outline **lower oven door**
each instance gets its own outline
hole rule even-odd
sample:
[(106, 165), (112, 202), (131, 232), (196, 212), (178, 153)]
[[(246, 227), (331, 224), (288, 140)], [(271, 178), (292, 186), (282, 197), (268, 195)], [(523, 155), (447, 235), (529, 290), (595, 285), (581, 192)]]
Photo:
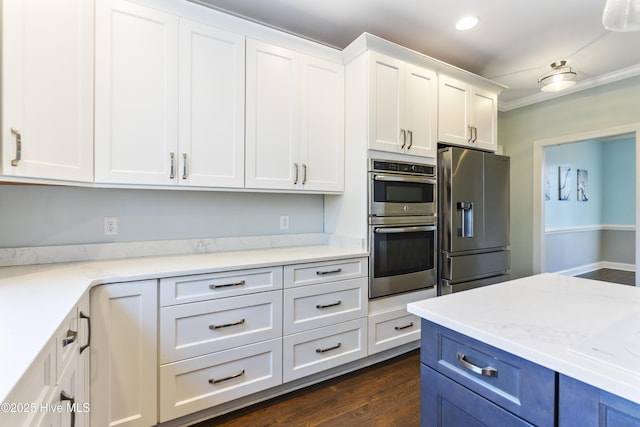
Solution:
[(369, 298), (375, 298), (432, 287), (436, 285), (436, 225), (420, 224), (402, 225), (386, 224), (384, 225), (370, 225), (370, 263)]

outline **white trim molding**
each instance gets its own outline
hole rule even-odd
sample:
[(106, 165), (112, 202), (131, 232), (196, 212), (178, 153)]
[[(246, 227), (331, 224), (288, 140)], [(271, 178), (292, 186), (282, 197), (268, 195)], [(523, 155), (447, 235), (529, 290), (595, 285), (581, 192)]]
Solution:
[(562, 227), (549, 227), (545, 229), (545, 235), (558, 234), (562, 234), (582, 232), (603, 231), (614, 231), (635, 232), (637, 226), (633, 225), (618, 225), (603, 224), (599, 225), (572, 226)]

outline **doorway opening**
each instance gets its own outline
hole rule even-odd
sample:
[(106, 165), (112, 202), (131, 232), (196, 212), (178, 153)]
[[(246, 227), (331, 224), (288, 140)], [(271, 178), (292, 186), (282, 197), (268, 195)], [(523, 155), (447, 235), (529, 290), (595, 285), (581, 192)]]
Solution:
[[(554, 171), (545, 170), (546, 158), (546, 151), (552, 147), (577, 143), (583, 141), (613, 141), (622, 138), (630, 138), (635, 140), (635, 187), (640, 190), (640, 123), (623, 126), (534, 141), (533, 146), (533, 207), (534, 211), (533, 220), (533, 274), (549, 271), (549, 266), (554, 271), (558, 271), (557, 256), (547, 254), (548, 240), (562, 237), (547, 233), (549, 229), (545, 215), (548, 201), (545, 201), (545, 197), (561, 198), (560, 183), (562, 172), (573, 179), (573, 201), (578, 197), (577, 188), (578, 175), (576, 170), (568, 171), (573, 166), (575, 170), (580, 165), (554, 165)], [(640, 222), (640, 200), (635, 196), (635, 220), (633, 225), (625, 227), (631, 230), (634, 236), (631, 246), (635, 251), (635, 256), (631, 257), (634, 265), (636, 286), (640, 286), (640, 273), (637, 267), (640, 262), (640, 237), (637, 232), (637, 226)], [(580, 239), (588, 239), (589, 233), (601, 233), (602, 224), (598, 224), (590, 231), (588, 226), (580, 228), (582, 232), (575, 235)], [(555, 174), (554, 188), (549, 188), (548, 180), (549, 174)], [(571, 227), (557, 227), (559, 234), (572, 232)], [(568, 270), (564, 273), (571, 274), (578, 274), (582, 272)], [(570, 209), (580, 209), (579, 205), (575, 205)], [(566, 211), (570, 204), (561, 207)], [(605, 232), (613, 232), (605, 227)], [(570, 256), (566, 251), (563, 255)], [(601, 189), (597, 191), (606, 191)]]

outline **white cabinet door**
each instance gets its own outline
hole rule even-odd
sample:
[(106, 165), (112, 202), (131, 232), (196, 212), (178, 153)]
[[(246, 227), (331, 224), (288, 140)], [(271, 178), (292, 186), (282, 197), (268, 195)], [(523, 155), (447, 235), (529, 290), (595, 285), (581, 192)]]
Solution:
[(296, 52), (247, 38), (246, 101), (246, 137), (245, 184), (246, 188), (273, 189), (293, 189), (302, 177), (302, 166), (299, 162), (299, 105), (300, 101), (299, 58)]
[(93, 179), (93, 2), (84, 0), (71, 0), (63, 2), (53, 2), (48, 0), (2, 1), (2, 121), (2, 174), (8, 176), (91, 182)]
[(180, 185), (242, 188), (244, 184), (244, 107), (245, 37), (184, 19), (180, 19), (180, 69), (179, 160), (178, 181)]
[(158, 298), (156, 279), (136, 282), (111, 284), (94, 287), (91, 294), (92, 322), (93, 333), (91, 345), (91, 426), (110, 426), (115, 425), (133, 427), (155, 425), (157, 422), (158, 332), (157, 324)]
[(495, 152), (497, 148), (497, 96), (495, 92), (486, 91), (461, 81), (456, 80), (440, 74), (439, 84), (438, 141), (456, 145), (474, 147)]
[(374, 52), (370, 52), (370, 67), (369, 71), (370, 87), (369, 149), (394, 152), (400, 151), (404, 141), (406, 145), (406, 133), (402, 133), (403, 124), (402, 119), (404, 115), (404, 105), (405, 65), (403, 61)]
[(474, 140), (479, 148), (492, 151), (496, 151), (497, 147), (497, 94), (475, 88), (471, 92), (471, 102), (476, 135)]
[(468, 84), (448, 77), (443, 75), (439, 75), (438, 130), (438, 140), (442, 142), (465, 146), (470, 144), (471, 137), (470, 133), (471, 115), (468, 101), (470, 88)]
[(437, 154), (437, 119), (438, 115), (437, 106), (437, 76), (435, 72), (410, 64), (406, 64), (405, 85), (405, 116), (404, 127), (407, 133), (407, 142), (404, 152), (409, 154), (435, 158)]
[(178, 99), (178, 17), (122, 0), (103, 0), (96, 2), (96, 61), (95, 150), (96, 154), (95, 175), (96, 182), (104, 183), (143, 184), (172, 184), (176, 182), (178, 155), (177, 151)]
[(300, 140), (300, 163), (302, 167), (302, 175), (301, 188), (306, 190), (329, 191), (344, 191), (344, 65), (322, 60), (308, 56), (301, 56), (301, 80), (302, 86)]

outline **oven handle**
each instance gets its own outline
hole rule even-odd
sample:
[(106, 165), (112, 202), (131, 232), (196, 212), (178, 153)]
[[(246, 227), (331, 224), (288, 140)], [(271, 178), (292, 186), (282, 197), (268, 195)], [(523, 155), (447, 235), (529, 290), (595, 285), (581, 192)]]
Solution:
[(407, 176), (382, 175), (377, 175), (377, 173), (374, 177), (374, 181), (398, 182), (406, 182), (419, 183), (432, 184), (436, 184), (436, 178), (426, 178)]
[(389, 233), (399, 233), (416, 232), (435, 231), (437, 226), (410, 226), (408, 227), (378, 227), (374, 228), (374, 233), (386, 234)]

